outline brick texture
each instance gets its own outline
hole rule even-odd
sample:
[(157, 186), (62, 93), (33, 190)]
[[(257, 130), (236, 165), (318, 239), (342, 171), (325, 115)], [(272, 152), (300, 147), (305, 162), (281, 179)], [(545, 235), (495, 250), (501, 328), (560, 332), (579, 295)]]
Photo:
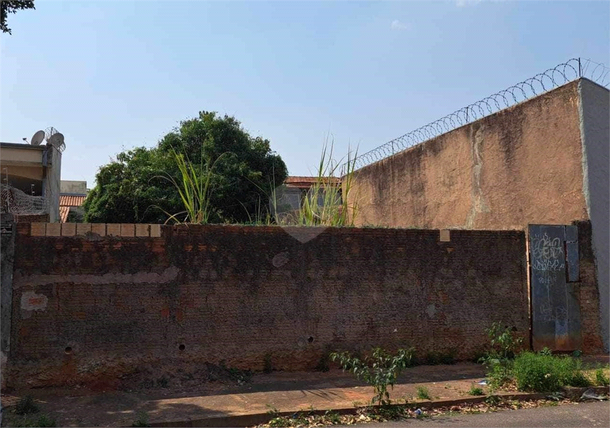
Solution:
[(17, 236), (14, 279), (12, 341), (9, 378), (10, 384), (36, 386), (94, 382), (100, 379), (116, 379), (147, 364), (224, 363), (229, 367), (262, 370), (266, 355), (270, 355), (274, 368), (286, 370), (312, 369), (328, 350), (362, 350), (376, 345), (391, 349), (413, 345), (421, 355), (429, 351), (455, 350), (460, 358), (472, 357), (487, 341), (485, 330), (494, 320), (513, 327), (529, 340), (525, 237), (522, 231), (451, 231), (450, 242), (439, 242), (439, 230), (419, 230), (332, 228), (303, 244), (279, 227), (209, 226), (160, 227), (161, 237), (101, 237), (96, 234), (71, 237)]

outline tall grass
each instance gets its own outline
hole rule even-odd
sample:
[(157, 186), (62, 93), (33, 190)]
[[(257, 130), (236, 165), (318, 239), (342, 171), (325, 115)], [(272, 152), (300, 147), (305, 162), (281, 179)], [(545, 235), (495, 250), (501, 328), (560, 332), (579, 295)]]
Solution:
[[(170, 176), (166, 177), (169, 181), (173, 183), (177, 190), (185, 210), (174, 214), (165, 213), (169, 216), (168, 221), (173, 220), (178, 223), (207, 224), (212, 213), (211, 197), (213, 169), (217, 161), (225, 155), (221, 155), (210, 165), (203, 160), (203, 155), (199, 165), (195, 166), (188, 158), (186, 154), (177, 152), (173, 149), (172, 153), (179, 170), (180, 175), (178, 181)], [(180, 221), (178, 217), (184, 215), (184, 220)]]
[(350, 194), (352, 189), (357, 151), (348, 150), (347, 157), (341, 160), (346, 160), (343, 177), (339, 178), (340, 173), (339, 164), (333, 160), (333, 142), (324, 144), (322, 152), (315, 176), (315, 181), (304, 196), (301, 203), (300, 209), (296, 216), (296, 224), (303, 226), (353, 226), (357, 213), (357, 201), (350, 202)]

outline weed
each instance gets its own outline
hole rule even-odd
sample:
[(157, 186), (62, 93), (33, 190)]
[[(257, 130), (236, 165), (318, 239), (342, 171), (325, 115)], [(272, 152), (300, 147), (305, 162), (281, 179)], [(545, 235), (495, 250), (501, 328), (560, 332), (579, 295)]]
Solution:
[(392, 388), (402, 370), (412, 364), (414, 352), (414, 348), (404, 349), (399, 349), (395, 356), (380, 348), (374, 348), (371, 356), (362, 359), (347, 352), (339, 353), (332, 353), (331, 358), (333, 361), (338, 360), (343, 369), (351, 372), (359, 379), (374, 387), (375, 395), (372, 399), (372, 403), (378, 403), (382, 405), (388, 405), (392, 402), (389, 397), (388, 386)]
[(34, 398), (30, 395), (26, 395), (19, 400), (16, 405), (15, 410), (16, 415), (25, 415), (38, 412), (39, 408), (35, 402)]
[(265, 413), (268, 415), (272, 417), (276, 417), (279, 416), (279, 410), (273, 406), (268, 404), (266, 404), (266, 406), (268, 409), (269, 410)]
[(595, 372), (595, 376), (596, 384), (600, 386), (608, 387), (610, 385), (610, 381), (609, 377), (605, 373), (604, 369), (602, 368), (598, 368)]
[(482, 388), (478, 387), (476, 387), (473, 385), (470, 389), (468, 393), (470, 394), (468, 395), (479, 396), (484, 395), (484, 392)]
[[(357, 156), (357, 150), (353, 152), (349, 149), (344, 166), (344, 170), (340, 171), (340, 165), (333, 160), (333, 143), (325, 142), (316, 174), (316, 180), (302, 199), (300, 209), (296, 214), (296, 218), (287, 218), (283, 223), (295, 223), (302, 226), (353, 226), (358, 209), (357, 204), (350, 195), (352, 190)], [(341, 183), (337, 181), (336, 175), (342, 175)]]
[(289, 427), (293, 424), (292, 423), (291, 419), (286, 417), (276, 417), (271, 419), (268, 423), (269, 427)]
[(186, 223), (203, 224), (207, 224), (213, 211), (211, 201), (213, 172), (214, 166), (225, 154), (221, 154), (211, 165), (205, 162), (203, 155), (199, 166), (195, 166), (185, 153), (179, 153), (174, 150), (172, 153), (176, 164), (180, 173), (180, 180), (176, 181), (173, 177), (169, 176), (164, 177), (173, 184), (177, 191), (185, 211), (171, 215), (173, 214), (165, 212), (169, 216), (168, 221), (172, 220), (179, 223), (178, 216), (185, 215)]
[(551, 356), (552, 355), (552, 351), (547, 347), (545, 347), (538, 353), (541, 355)]
[(509, 327), (502, 328), (500, 323), (494, 322), (489, 329), (486, 330), (490, 341), (490, 348), (484, 360), (494, 359), (501, 360), (507, 360), (514, 359), (523, 342), (523, 338), (515, 336)]
[(564, 356), (560, 357), (538, 354), (530, 352), (522, 352), (515, 360), (513, 370), (513, 374), (517, 383), (517, 387), (521, 390), (540, 392), (555, 391), (563, 386), (588, 386), (589, 382), (582, 372), (580, 360)]
[(427, 400), (431, 400), (431, 398), (428, 389), (425, 387), (420, 386), (418, 387), (417, 388), (417, 397), (418, 399)]
[(272, 363), (271, 354), (267, 353), (264, 357), (263, 372), (269, 374), (267, 373), (271, 373), (273, 371), (273, 367)]
[(149, 423), (149, 418), (147, 412), (143, 411), (139, 411), (141, 412), (138, 412), (136, 421), (130, 426), (135, 427), (146, 427), (150, 426)]
[(488, 371), (487, 376), (489, 380), (492, 390), (503, 387), (512, 380), (513, 359), (515, 358), (517, 352), (522, 345), (523, 339), (514, 335), (512, 330), (508, 327), (502, 328), (501, 324), (495, 322), (486, 330), (490, 341), (490, 347), (485, 356), (480, 361), (487, 367)]
[(341, 416), (337, 413), (329, 410), (325, 412), (324, 416), (323, 416), (325, 421), (332, 425), (336, 425), (341, 424)]
[(36, 419), (24, 419), (19, 422), (19, 426), (24, 427), (56, 427), (56, 421), (48, 416), (46, 415), (42, 415)]
[(501, 398), (499, 396), (495, 395), (488, 395), (485, 400), (485, 404), (486, 404), (491, 407), (497, 406), (501, 402)]
[(328, 372), (330, 369), (329, 363), (330, 361), (330, 353), (328, 352), (324, 352), (321, 356), (315, 369), (316, 371), (323, 372)]
[(162, 388), (168, 388), (169, 384), (169, 380), (164, 376), (156, 380), (157, 387), (158, 386)]

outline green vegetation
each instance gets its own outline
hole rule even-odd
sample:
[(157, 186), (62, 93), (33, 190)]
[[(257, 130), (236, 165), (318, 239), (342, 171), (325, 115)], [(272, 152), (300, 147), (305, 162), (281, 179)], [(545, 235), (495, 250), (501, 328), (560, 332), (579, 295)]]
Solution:
[(418, 399), (427, 400), (431, 400), (431, 397), (427, 388), (426, 387), (418, 386), (417, 389), (417, 397)]
[(606, 375), (604, 369), (600, 367), (595, 372), (595, 381), (597, 385), (607, 387), (610, 385), (610, 380), (608, 375)]
[(333, 158), (333, 143), (324, 145), (317, 171), (315, 182), (308, 191), (302, 201), (300, 209), (297, 215), (296, 224), (304, 226), (353, 226), (357, 211), (357, 202), (349, 202), (352, 186), (357, 152), (348, 151), (342, 182), (338, 181), (337, 176), (342, 175), (338, 165)]
[[(96, 187), (91, 190), (84, 204), (86, 222), (130, 223), (164, 223), (169, 217), (180, 222), (245, 223), (259, 214), (261, 209), (268, 210), (267, 201), (276, 183), (282, 184), (287, 176), (287, 168), (279, 155), (272, 151), (268, 140), (248, 134), (234, 117), (226, 116), (222, 117), (213, 112), (200, 112), (198, 117), (181, 122), (178, 128), (164, 136), (154, 148), (139, 147), (118, 154), (115, 160), (101, 167), (96, 176)], [(190, 191), (194, 198), (186, 198), (188, 207), (197, 208), (187, 215), (171, 217), (167, 213), (173, 214), (185, 211), (185, 202), (177, 190), (176, 183), (184, 191), (186, 197)]]
[(42, 415), (35, 419), (31, 419), (25, 418), (18, 422), (18, 426), (23, 427), (56, 427), (56, 421), (48, 416), (46, 415)]
[(269, 354), (265, 354), (264, 358), (263, 367), (263, 372), (268, 374), (269, 372), (270, 374), (273, 370), (272, 358), (271, 354), (267, 353)]
[[(519, 352), (522, 342), (521, 338), (515, 338), (512, 331), (508, 328), (502, 328), (498, 323), (494, 323), (488, 331), (490, 342), (490, 347), (482, 361), (488, 368), (487, 376), (492, 390), (514, 384), (520, 391), (543, 392), (553, 392), (565, 386), (580, 387), (590, 386), (592, 381), (584, 374), (581, 360), (573, 355), (580, 356), (580, 352), (575, 353), (571, 356), (561, 356), (553, 355), (552, 351), (546, 347), (538, 353), (527, 351)], [(605, 375), (602, 370), (601, 376)]]
[(482, 388), (478, 387), (477, 387), (473, 385), (468, 392), (469, 395), (478, 396), (484, 395), (484, 392)]
[(134, 427), (146, 427), (150, 426), (148, 414), (144, 411), (139, 411), (141, 412), (138, 412), (136, 421), (130, 426)]
[(372, 354), (363, 359), (348, 352), (336, 353), (331, 353), (331, 360), (338, 361), (343, 369), (352, 373), (359, 379), (374, 387), (375, 394), (371, 401), (373, 404), (378, 403), (382, 405), (388, 405), (392, 402), (389, 397), (388, 386), (392, 389), (396, 381), (402, 370), (413, 364), (414, 348), (403, 349), (399, 349), (395, 356), (384, 350), (378, 347), (372, 350)]
[(18, 415), (26, 415), (39, 412), (39, 408), (34, 399), (31, 395), (27, 395), (20, 398), (15, 407), (15, 413)]
[(12, 34), (11, 30), (8, 26), (6, 21), (7, 21), (8, 14), (15, 14), (18, 10), (31, 9), (35, 9), (34, 2), (33, 0), (2, 0), (0, 3), (0, 30), (4, 33)]
[[(180, 180), (176, 181), (170, 174), (166, 177), (175, 187), (180, 197), (184, 210), (174, 214), (168, 213), (168, 221), (173, 220), (180, 224), (179, 216), (184, 216), (184, 222), (198, 224), (207, 224), (212, 214), (211, 199), (211, 190), (212, 173), (214, 165), (209, 166), (201, 160), (199, 165), (196, 169), (185, 154), (172, 151), (180, 173)], [(222, 158), (222, 154), (215, 162)]]
[(321, 355), (321, 356), (316, 366), (315, 370), (321, 372), (328, 372), (330, 369), (330, 352), (326, 351)]
[(589, 382), (582, 372), (580, 361), (571, 357), (565, 356), (560, 357), (538, 353), (528, 352), (523, 352), (516, 357), (512, 373), (519, 389), (524, 391), (547, 392), (554, 391), (563, 386), (589, 386)]
[(512, 380), (512, 367), (515, 356), (521, 347), (523, 339), (515, 336), (512, 330), (508, 327), (502, 327), (500, 323), (494, 322), (487, 331), (488, 336), (490, 341), (490, 345), (481, 361), (488, 369), (488, 377), (491, 388), (496, 389), (506, 385)]

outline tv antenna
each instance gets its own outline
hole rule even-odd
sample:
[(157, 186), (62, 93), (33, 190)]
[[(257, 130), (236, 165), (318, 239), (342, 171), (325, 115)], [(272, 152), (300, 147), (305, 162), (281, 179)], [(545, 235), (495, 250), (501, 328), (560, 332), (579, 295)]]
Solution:
[(47, 143), (47, 145), (51, 145), (61, 153), (65, 150), (64, 136), (53, 127), (50, 127), (45, 130), (45, 134)]

